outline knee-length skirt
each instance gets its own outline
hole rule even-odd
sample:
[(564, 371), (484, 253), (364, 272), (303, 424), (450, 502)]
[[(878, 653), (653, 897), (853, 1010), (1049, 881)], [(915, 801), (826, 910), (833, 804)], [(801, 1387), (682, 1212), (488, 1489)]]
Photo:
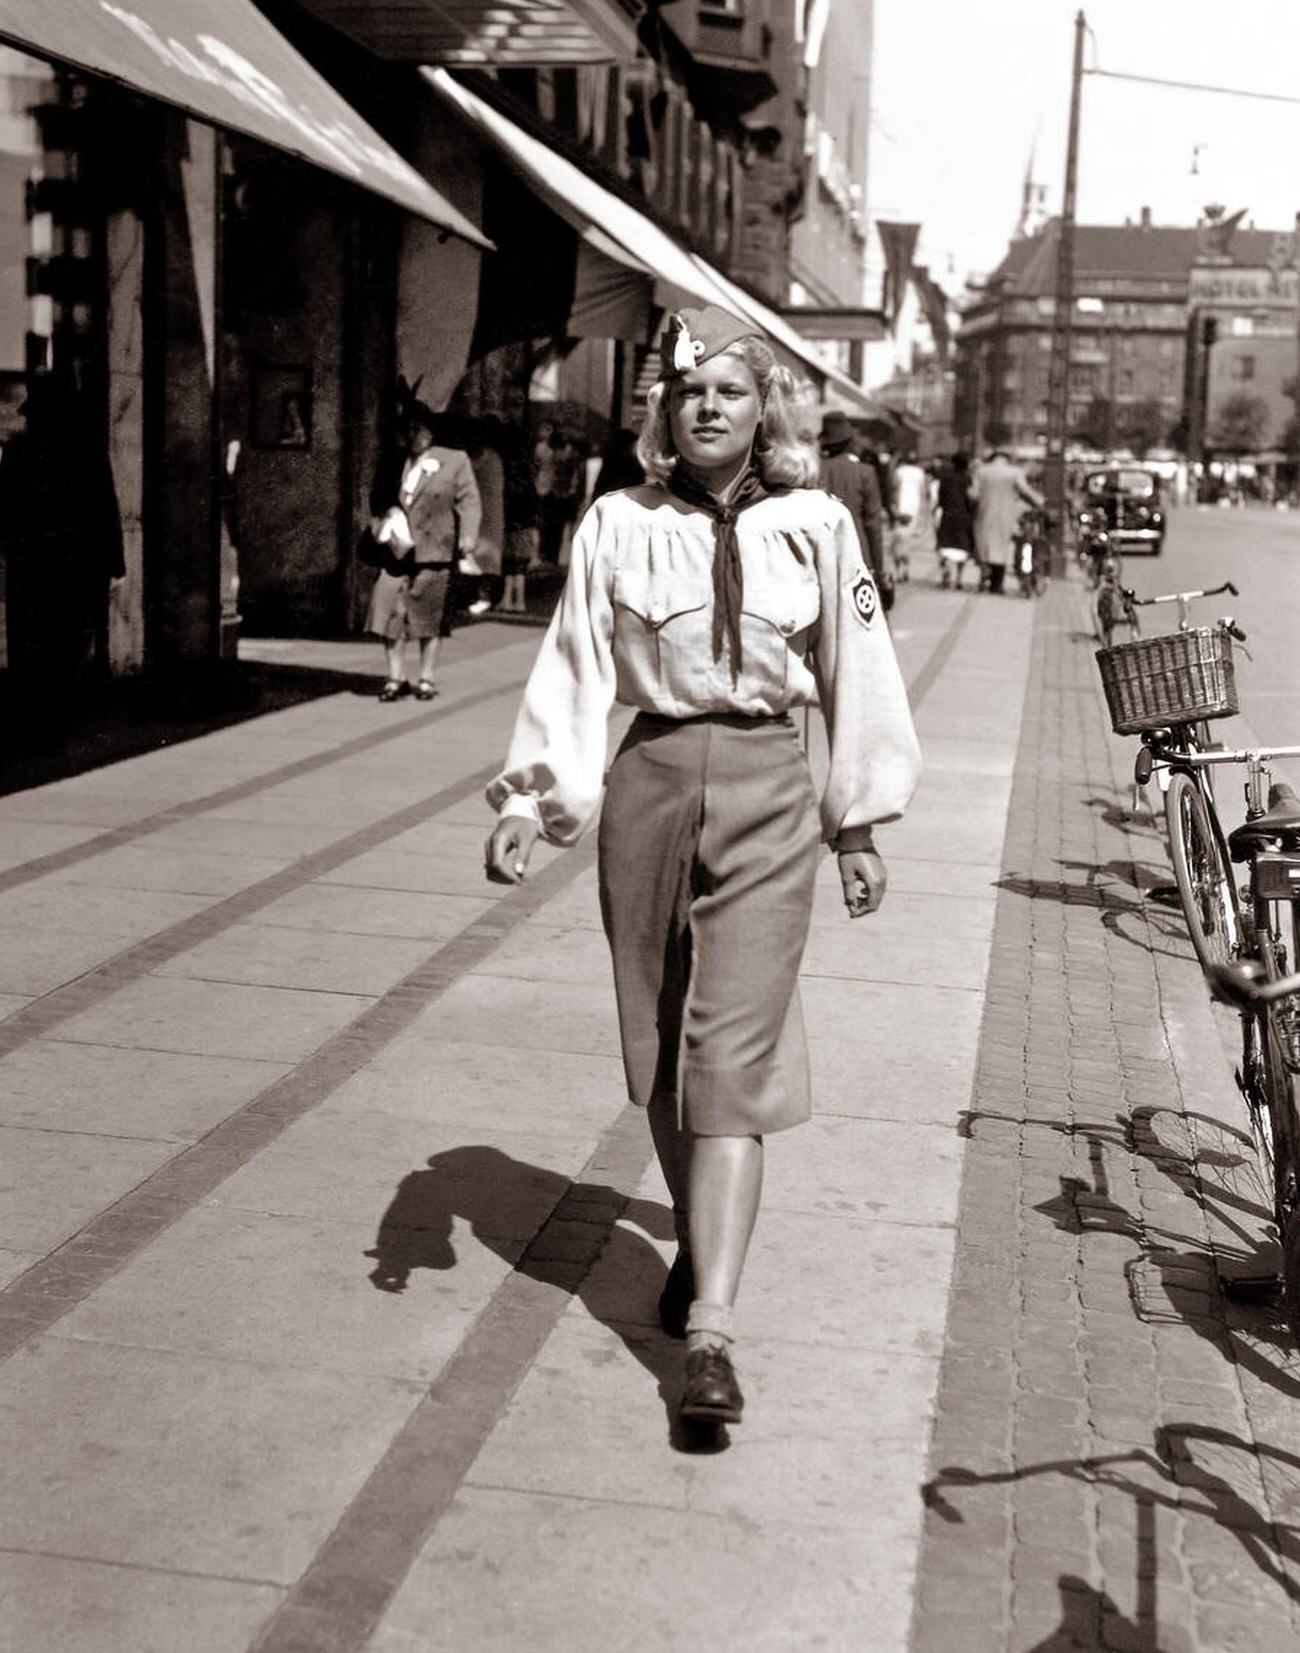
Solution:
[(791, 718), (708, 717), (679, 721), (639, 714), (611, 765), (599, 832), (601, 915), (612, 953), (624, 1063), (630, 1095), (637, 1104), (672, 1094), (683, 1124), (698, 1135), (759, 1135), (803, 1122), (810, 1114), (810, 1087), (797, 977), (809, 926), (820, 838), (818, 812), (807, 763)]
[(372, 589), (366, 626), (368, 632), (392, 642), (410, 638), (428, 638), (443, 634), (451, 576), (451, 565), (425, 565), (417, 565), (413, 574), (395, 574), (386, 569), (381, 570)]

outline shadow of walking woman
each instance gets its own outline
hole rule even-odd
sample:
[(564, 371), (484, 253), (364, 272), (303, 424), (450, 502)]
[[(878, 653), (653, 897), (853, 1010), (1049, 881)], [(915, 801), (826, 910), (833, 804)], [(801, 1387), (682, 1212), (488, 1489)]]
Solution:
[[(716, 1451), (728, 1444), (725, 1429), (683, 1430), (675, 1417), (682, 1349), (658, 1327), (656, 1302), (667, 1275), (663, 1259), (650, 1240), (673, 1240), (672, 1212), (658, 1202), (638, 1199), (604, 1183), (578, 1181), (485, 1145), (465, 1145), (432, 1156), (427, 1167), (404, 1176), (381, 1220), (375, 1244), (365, 1255), (375, 1263), (369, 1277), (376, 1289), (400, 1295), (416, 1270), (447, 1271), (457, 1266), (454, 1218), (468, 1225), (472, 1236), (528, 1278), (578, 1297), (596, 1321), (611, 1329), (656, 1382), (668, 1418), (671, 1444), (683, 1451)], [(598, 1259), (605, 1265), (595, 1279), (592, 1271)]]

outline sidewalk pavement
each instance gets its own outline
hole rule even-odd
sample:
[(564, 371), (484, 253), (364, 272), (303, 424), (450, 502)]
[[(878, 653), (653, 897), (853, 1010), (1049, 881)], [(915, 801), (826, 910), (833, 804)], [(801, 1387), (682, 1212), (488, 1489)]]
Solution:
[[(537, 635), (489, 624), (452, 640), (433, 708), (334, 694), (0, 802), (0, 1281), (0, 1444), (12, 1489), (0, 1512), (0, 1649), (5, 1653), (339, 1653), (824, 1648), (839, 1653), (1124, 1646), (1129, 1622), (1159, 1647), (1287, 1646), (1287, 1641), (1214, 1641), (1222, 1627), (1290, 1625), (1295, 1434), (1280, 1403), (1295, 1391), (1275, 1325), (1212, 1296), (1211, 1261), (1250, 1248), (1261, 1226), (1222, 1046), (1175, 919), (1143, 909), (1133, 891), (1161, 851), (1119, 823), (1121, 745), (1107, 735), (1069, 589), (1038, 603), (960, 596), (917, 584), (903, 590), (894, 626), (929, 765), (913, 811), (882, 834), (892, 889), (879, 915), (850, 926), (827, 858), (802, 983), (818, 1106), (813, 1123), (769, 1141), (767, 1188), (738, 1316), (747, 1419), (714, 1455), (683, 1452), (670, 1423), (681, 1353), (654, 1326), (672, 1227), (641, 1115), (624, 1103), (609, 975), (596, 915), (593, 846), (541, 854), (529, 885), (507, 892), (482, 881), (483, 783), (496, 770)], [(297, 645), (264, 656), (368, 674), (371, 650)]]

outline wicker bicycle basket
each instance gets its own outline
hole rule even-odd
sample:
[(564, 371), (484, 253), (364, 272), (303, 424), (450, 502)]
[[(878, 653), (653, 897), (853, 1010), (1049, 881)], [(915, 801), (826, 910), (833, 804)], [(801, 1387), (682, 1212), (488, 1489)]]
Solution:
[(1236, 715), (1238, 706), (1230, 638), (1221, 629), (1205, 627), (1118, 644), (1095, 652), (1114, 730), (1119, 734), (1134, 734), (1148, 729)]

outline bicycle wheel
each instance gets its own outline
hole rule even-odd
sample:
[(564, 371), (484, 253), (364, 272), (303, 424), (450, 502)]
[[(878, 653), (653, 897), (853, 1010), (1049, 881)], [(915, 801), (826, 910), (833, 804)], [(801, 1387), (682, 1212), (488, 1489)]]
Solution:
[(1258, 1017), (1261, 1075), (1269, 1113), (1272, 1159), (1270, 1170), (1278, 1235), (1282, 1251), (1282, 1295), (1285, 1314), (1293, 1334), (1300, 1340), (1300, 1162), (1296, 1156), (1300, 1136), (1295, 1107), (1295, 1083), (1282, 1026), (1283, 1006), (1271, 1005)]
[(1229, 962), (1235, 955), (1240, 934), (1233, 875), (1212, 828), (1209, 813), (1194, 779), (1184, 771), (1176, 770), (1171, 774), (1165, 802), (1172, 865), (1190, 937), (1201, 966), (1206, 969)]

